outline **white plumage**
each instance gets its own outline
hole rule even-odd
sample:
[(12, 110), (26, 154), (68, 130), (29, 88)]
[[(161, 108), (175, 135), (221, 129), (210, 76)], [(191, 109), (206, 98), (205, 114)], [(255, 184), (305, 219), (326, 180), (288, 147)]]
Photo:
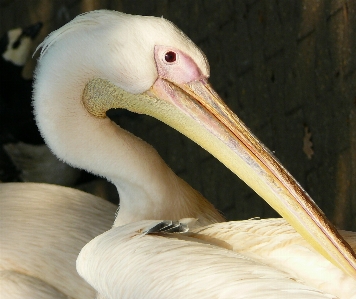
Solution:
[(69, 188), (46, 184), (30, 183), (7, 183), (0, 185), (0, 234), (1, 238), (0, 271), (0, 288), (1, 298), (78, 298), (95, 298), (95, 292), (77, 273), (75, 267), (75, 260), (82, 247), (94, 237), (110, 228), (115, 218), (115, 205), (89, 194)]
[[(120, 206), (113, 229), (91, 241), (83, 250), (78, 261), (79, 272), (100, 294), (100, 298), (134, 297), (157, 298), (168, 296), (178, 298), (193, 296), (238, 297), (240, 293), (255, 297), (272, 296), (296, 296), (295, 289), (301, 290), (304, 299), (308, 294), (318, 298), (322, 294), (315, 290), (317, 284), (307, 282), (295, 283), (299, 279), (295, 268), (288, 275), (275, 268), (274, 262), (264, 266), (264, 258), (249, 261), (246, 252), (242, 255), (225, 248), (234, 237), (235, 231), (242, 223), (215, 224), (210, 238), (207, 228), (187, 241), (184, 237), (142, 235), (142, 229), (162, 219), (198, 218), (198, 226), (224, 221), (213, 206), (196, 191), (174, 174), (151, 146), (116, 125), (106, 117), (105, 112), (111, 108), (124, 108), (135, 112), (149, 114), (167, 123), (188, 136), (209, 151), (240, 177), (287, 219), (313, 246), (342, 270), (333, 266), (320, 255), (313, 253), (317, 265), (326, 263), (340, 283), (345, 284), (345, 298), (354, 296), (354, 290), (347, 288), (355, 281), (356, 265), (354, 253), (302, 188), (222, 101), (208, 83), (209, 67), (204, 54), (181, 32), (172, 24), (162, 18), (135, 16), (105, 11), (96, 11), (78, 17), (52, 34), (45, 40), (36, 75), (34, 102), (36, 118), (41, 132), (49, 146), (59, 158), (76, 167), (83, 168), (107, 178), (116, 185), (120, 196)], [(293, 229), (298, 244), (313, 252)], [(209, 243), (218, 242), (218, 246), (200, 242), (196, 238), (207, 238)], [(236, 235), (237, 242), (245, 242), (240, 235)], [(268, 242), (272, 243), (280, 237), (275, 236)], [(243, 279), (245, 273), (254, 280)], [(318, 288), (327, 292), (333, 288)]]
[[(187, 234), (162, 234), (142, 235), (146, 229), (155, 225), (157, 221), (141, 221), (114, 228), (91, 241), (82, 250), (77, 261), (77, 271), (106, 299), (123, 298), (232, 298), (356, 298), (356, 281), (342, 272), (312, 249), (302, 237), (282, 219), (265, 219), (213, 224), (203, 229), (199, 228)], [(353, 244), (355, 249), (356, 234), (348, 235), (348, 231), (343, 233)]]

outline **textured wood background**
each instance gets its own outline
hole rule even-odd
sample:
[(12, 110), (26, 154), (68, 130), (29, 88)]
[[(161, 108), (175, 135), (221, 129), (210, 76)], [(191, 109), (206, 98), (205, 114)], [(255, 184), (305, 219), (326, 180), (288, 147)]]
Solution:
[[(45, 26), (38, 42), (47, 34), (70, 20), (81, 12), (104, 8), (135, 14), (162, 16), (172, 21), (179, 27), (207, 54), (211, 67), (211, 83), (224, 100), (264, 143), (269, 147), (309, 193), (337, 227), (356, 230), (356, 2), (339, 0), (291, 0), (287, 1), (269, 0), (224, 0), (161, 0), (157, 1), (83, 0), (52, 1), (48, 0), (0, 0), (0, 28), (2, 33), (11, 28), (28, 25), (38, 21), (44, 22)], [(264, 217), (276, 216), (275, 212), (218, 161), (185, 137), (155, 120), (144, 116), (134, 119), (124, 116), (119, 121), (120, 125), (153, 144), (173, 170), (202, 193), (220, 209), (228, 219), (244, 219), (257, 216)], [(29, 73), (34, 65), (34, 60), (28, 68)]]

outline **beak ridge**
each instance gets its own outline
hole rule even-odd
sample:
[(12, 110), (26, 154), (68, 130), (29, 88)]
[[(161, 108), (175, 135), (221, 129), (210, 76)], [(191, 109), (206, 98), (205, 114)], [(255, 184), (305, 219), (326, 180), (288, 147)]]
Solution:
[[(241, 156), (246, 162), (246, 166), (238, 168), (225, 164), (229, 168), (259, 194), (273, 208), (282, 216), (318, 251), (326, 258), (352, 276), (356, 276), (356, 256), (349, 244), (345, 241), (316, 204), (307, 193), (266, 147), (256, 138), (244, 124), (226, 105), (206, 81), (202, 80), (179, 85), (179, 87), (210, 114), (210, 123), (219, 122), (226, 128), (222, 131), (216, 126), (212, 126), (212, 133), (217, 135), (237, 155)], [(250, 166), (262, 182), (255, 184), (250, 177), (245, 178), (242, 170)], [(193, 117), (199, 120), (199, 116), (195, 115)], [(209, 128), (209, 122), (205, 125)]]

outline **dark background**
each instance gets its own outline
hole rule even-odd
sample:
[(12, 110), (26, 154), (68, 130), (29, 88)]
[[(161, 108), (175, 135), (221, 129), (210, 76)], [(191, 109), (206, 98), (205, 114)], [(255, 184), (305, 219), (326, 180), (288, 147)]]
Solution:
[[(0, 32), (40, 21), (45, 23), (39, 42), (50, 32), (67, 22), (81, 12), (102, 8), (113, 9), (134, 14), (162, 16), (172, 21), (186, 33), (207, 55), (211, 68), (211, 84), (232, 109), (263, 142), (273, 151), (283, 164), (297, 179), (337, 227), (356, 231), (356, 1), (328, 0), (321, 1), (313, 0), (241, 0), (235, 1), (207, 0), (113, 1), (102, 1), (0, 0)], [(276, 213), (250, 189), (214, 158), (189, 140), (172, 129), (149, 117), (132, 118), (124, 115), (119, 120), (120, 125), (152, 144), (176, 173), (202, 193), (221, 210), (228, 219), (244, 219), (254, 217), (276, 217)], [(31, 74), (35, 59), (26, 68), (27, 74)]]

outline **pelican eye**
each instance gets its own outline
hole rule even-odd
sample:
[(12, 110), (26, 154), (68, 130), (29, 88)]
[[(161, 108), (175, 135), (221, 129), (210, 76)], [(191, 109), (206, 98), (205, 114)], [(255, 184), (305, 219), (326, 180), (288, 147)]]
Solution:
[(176, 61), (176, 53), (172, 51), (168, 51), (165, 55), (165, 61), (169, 63), (172, 63)]

